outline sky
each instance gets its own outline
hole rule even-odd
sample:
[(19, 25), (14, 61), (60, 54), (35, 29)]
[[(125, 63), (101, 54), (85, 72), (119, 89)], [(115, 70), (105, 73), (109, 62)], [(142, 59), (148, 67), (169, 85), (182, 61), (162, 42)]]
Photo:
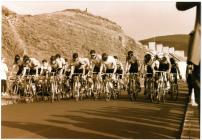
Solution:
[(153, 2), (149, 1), (92, 1), (54, 1), (3, 1), (2, 5), (19, 14), (30, 14), (32, 15), (44, 13), (49, 13), (66, 9), (72, 9), (72, 8), (84, 10), (87, 8), (89, 13), (109, 19), (115, 22), (120, 25), (126, 34), (132, 37), (136, 40), (140, 40), (145, 39), (156, 36), (170, 35), (175, 34), (189, 34), (193, 30), (194, 26), (196, 10), (195, 8), (185, 11), (177, 11), (174, 1), (157, 1)]

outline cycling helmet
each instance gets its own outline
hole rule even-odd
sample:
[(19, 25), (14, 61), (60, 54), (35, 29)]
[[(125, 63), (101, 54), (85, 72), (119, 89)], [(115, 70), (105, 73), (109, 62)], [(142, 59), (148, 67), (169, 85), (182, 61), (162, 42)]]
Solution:
[(102, 60), (105, 61), (107, 60), (108, 56), (106, 53), (103, 53), (102, 56)]
[(17, 53), (17, 55), (15, 55), (15, 60), (14, 58), (15, 62), (16, 63), (19, 59), (20, 61), (20, 57)]
[(29, 58), (29, 56), (28, 55), (24, 55), (23, 58), (23, 60), (24, 62), (28, 60)]
[(113, 57), (116, 59), (118, 59), (118, 57), (116, 56)]
[(95, 54), (97, 52), (94, 50), (92, 50), (91, 49), (90, 54)]
[(128, 51), (128, 56), (132, 56), (133, 55), (133, 51)]
[(165, 62), (167, 59), (164, 55), (161, 60), (163, 61), (161, 62)]
[(78, 58), (78, 53), (73, 53), (73, 59), (74, 59)]
[(24, 62), (27, 63), (29, 63), (31, 61), (29, 57), (28, 57), (26, 58), (25, 58)]
[(54, 61), (56, 59), (55, 56), (51, 56), (50, 59), (52, 61)]
[(144, 60), (147, 64), (151, 59), (152, 58), (151, 54), (148, 54), (148, 52), (144, 57)]
[(56, 58), (60, 58), (61, 57), (60, 54), (56, 54), (55, 56)]
[(44, 59), (43, 58), (42, 63), (46, 63), (47, 61), (48, 60)]
[(175, 64), (176, 62), (174, 58), (172, 56), (170, 59), (171, 64)]

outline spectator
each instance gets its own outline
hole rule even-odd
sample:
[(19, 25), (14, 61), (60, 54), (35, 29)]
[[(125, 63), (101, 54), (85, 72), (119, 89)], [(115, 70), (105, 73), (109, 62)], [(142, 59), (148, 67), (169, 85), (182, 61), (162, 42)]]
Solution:
[(7, 92), (7, 80), (6, 82), (7, 78), (8, 68), (6, 64), (5, 63), (5, 58), (2, 58), (1, 61), (0, 67), (1, 65), (0, 69), (0, 73), (1, 77), (0, 75), (1, 79), (1, 93), (3, 96), (7, 95), (6, 90)]
[[(194, 7), (196, 7), (196, 17), (194, 29), (194, 32), (190, 34), (189, 48), (188, 51), (188, 58), (187, 60), (188, 66), (187, 68), (189, 69), (191, 64), (193, 67), (193, 71), (192, 69), (191, 77), (189, 74), (189, 79), (186, 80), (192, 80), (192, 82), (187, 82), (194, 85), (189, 85), (190, 88), (194, 88), (195, 93), (195, 97), (196, 101), (199, 105), (199, 111), (200, 109), (200, 54), (201, 38), (201, 34), (200, 30), (201, 26), (201, 3), (199, 2), (177, 2), (176, 5), (177, 9), (181, 11), (184, 11)], [(188, 69), (187, 72), (189, 71)]]

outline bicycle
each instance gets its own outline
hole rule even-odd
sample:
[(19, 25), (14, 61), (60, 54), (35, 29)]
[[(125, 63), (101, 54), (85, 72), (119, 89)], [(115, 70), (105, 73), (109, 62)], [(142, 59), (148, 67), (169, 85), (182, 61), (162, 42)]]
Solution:
[(22, 87), (21, 83), (22, 85), (22, 80), (21, 76), (16, 76), (14, 77), (10, 77), (9, 80), (8, 89), (10, 90), (8, 90), (10, 94), (11, 98), (13, 104), (15, 104), (19, 103), (20, 99), (20, 92), (22, 88)]
[(105, 100), (107, 101), (111, 101), (110, 100), (112, 96), (114, 100), (117, 99), (117, 94), (115, 93), (113, 81), (112, 79), (113, 73), (106, 73), (102, 75), (104, 76), (103, 84), (104, 86), (102, 87), (104, 88), (103, 91), (105, 96)]
[(73, 96), (77, 102), (78, 100), (79, 102), (79, 97), (82, 101), (83, 97), (83, 93), (81, 96), (81, 83), (82, 85), (81, 80), (82, 73), (74, 73), (73, 76), (73, 83), (72, 90)]
[(166, 83), (166, 79), (165, 81), (168, 72), (162, 71), (156, 71), (156, 73), (159, 73), (158, 78), (157, 84), (158, 82), (157, 89), (157, 100), (159, 104), (162, 100), (163, 102), (164, 104), (166, 100), (166, 96), (167, 92), (168, 92), (166, 88), (167, 88)]
[[(145, 76), (144, 75), (145, 79), (145, 92), (144, 90), (145, 94), (147, 100), (148, 99), (152, 102), (154, 102), (155, 96), (155, 92), (154, 81), (153, 76), (152, 78), (153, 73), (148, 73), (144, 74)], [(150, 77), (147, 76), (148, 74), (149, 76)]]
[(51, 100), (51, 102), (54, 102), (55, 98), (55, 96), (57, 96), (57, 100), (60, 101), (60, 97), (58, 91), (58, 78), (56, 74), (56, 72), (52, 72), (50, 73), (51, 75), (49, 80), (50, 86)]
[(114, 82), (114, 88), (116, 95), (117, 93), (117, 96), (118, 100), (121, 92), (121, 89), (124, 89), (123, 81), (121, 84), (121, 79), (122, 81), (121, 76), (124, 76), (121, 74), (116, 74), (116, 80)]
[(38, 102), (38, 97), (36, 91), (36, 87), (35, 82), (34, 75), (28, 75), (26, 76), (25, 77), (25, 81), (24, 85), (25, 83), (24, 88), (24, 98), (26, 103), (34, 102), (34, 100), (35, 98)]
[(132, 101), (137, 100), (138, 93), (140, 92), (140, 85), (138, 83), (138, 78), (139, 74), (137, 73), (130, 73), (129, 76), (128, 90), (128, 94), (131, 101), (134, 102)]
[(93, 84), (92, 87), (92, 93), (94, 100), (97, 100), (100, 96), (102, 88), (102, 81), (97, 72), (93, 72), (92, 75)]
[(173, 99), (177, 100), (178, 96), (178, 88), (177, 77), (177, 73), (170, 73), (170, 82), (171, 86), (170, 91), (172, 101)]

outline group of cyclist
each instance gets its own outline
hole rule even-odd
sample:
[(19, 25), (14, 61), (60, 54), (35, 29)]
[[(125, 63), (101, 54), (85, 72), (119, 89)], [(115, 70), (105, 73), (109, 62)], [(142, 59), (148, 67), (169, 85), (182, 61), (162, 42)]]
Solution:
[[(71, 79), (76, 75), (80, 74), (84, 78), (91, 73), (98, 75), (100, 81), (102, 81), (103, 77), (102, 75), (107, 73), (112, 75), (112, 80), (117, 80), (117, 75), (123, 86), (129, 84), (123, 82), (123, 78), (132, 73), (139, 75), (136, 81), (137, 88), (139, 93), (141, 91), (140, 80), (141, 74), (145, 79), (151, 77), (158, 83), (159, 71), (167, 73), (163, 77), (165, 82), (166, 88), (169, 88), (169, 73), (175, 73), (175, 81), (177, 84), (177, 72), (180, 78), (181, 77), (178, 65), (174, 58), (172, 57), (169, 58), (168, 55), (165, 54), (161, 57), (157, 55), (153, 55), (148, 52), (145, 54), (143, 64), (133, 52), (134, 51), (128, 51), (126, 58), (125, 69), (123, 63), (119, 60), (117, 56), (108, 55), (107, 53), (103, 53), (102, 55), (98, 54), (94, 49), (89, 52), (90, 58), (84, 57), (79, 57), (78, 53), (73, 53), (72, 58), (70, 61), (58, 54), (51, 56), (49, 61), (45, 59), (41, 62), (35, 58), (30, 57), (25, 54), (22, 58), (18, 55), (15, 56), (14, 61), (13, 69), (11, 75), (21, 76), (23, 77), (27, 75), (42, 76), (58, 75), (59, 76), (65, 75)], [(146, 86), (146, 79), (143, 85)], [(94, 81), (88, 81), (93, 83)]]

